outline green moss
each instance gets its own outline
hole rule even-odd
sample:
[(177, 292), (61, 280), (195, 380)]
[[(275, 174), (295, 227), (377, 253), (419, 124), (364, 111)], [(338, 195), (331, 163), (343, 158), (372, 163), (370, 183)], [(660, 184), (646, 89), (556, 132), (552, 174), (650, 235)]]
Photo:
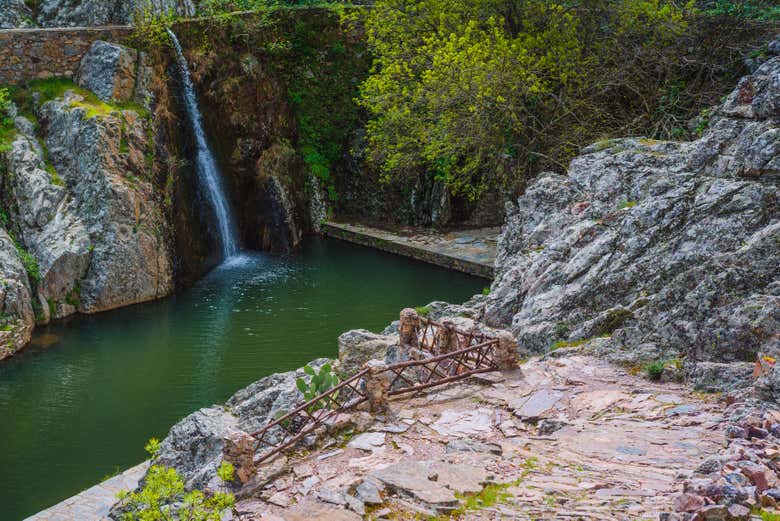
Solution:
[(558, 338), (564, 338), (569, 334), (570, 330), (570, 325), (566, 322), (557, 322), (555, 329), (555, 333)]
[(644, 366), (644, 370), (649, 379), (655, 381), (660, 380), (663, 373), (666, 364), (662, 361), (655, 361), (649, 363)]
[(417, 313), (419, 316), (423, 316), (424, 317), (429, 315), (432, 309), (428, 306), (422, 306), (420, 307), (415, 307), (414, 309)]
[(621, 309), (614, 309), (609, 311), (598, 329), (595, 333), (597, 336), (606, 335), (611, 335), (614, 331), (622, 326), (626, 321), (634, 318), (633, 312), (627, 309), (619, 308)]
[(61, 97), (68, 91), (72, 91), (84, 99), (71, 102), (70, 107), (85, 109), (86, 118), (104, 117), (110, 114), (124, 110), (133, 110), (143, 116), (148, 115), (148, 111), (141, 105), (133, 102), (111, 103), (103, 102), (92, 92), (79, 86), (69, 79), (65, 78), (48, 78), (32, 80), (22, 87), (16, 87), (11, 90), (12, 98), (23, 115), (36, 122), (35, 114), (34, 99), (37, 95), (39, 105)]
[(554, 343), (550, 346), (549, 351), (553, 351), (564, 348), (573, 348), (578, 347), (588, 342), (590, 339), (579, 339), (581, 340), (567, 341), (559, 341)]
[(52, 184), (59, 186), (64, 186), (65, 184), (61, 177), (58, 174), (56, 170), (52, 164), (47, 161), (45, 164), (45, 168), (50, 177)]
[(628, 201), (621, 203), (618, 207), (618, 209), (622, 210), (623, 209), (629, 209), (634, 207), (638, 203), (635, 201)]

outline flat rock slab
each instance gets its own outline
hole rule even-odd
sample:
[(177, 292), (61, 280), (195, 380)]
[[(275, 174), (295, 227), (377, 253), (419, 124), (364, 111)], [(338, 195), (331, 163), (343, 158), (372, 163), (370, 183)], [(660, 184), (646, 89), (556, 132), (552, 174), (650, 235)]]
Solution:
[(25, 521), (98, 521), (105, 518), (113, 505), (117, 502), (117, 494), (124, 490), (130, 491), (135, 489), (149, 467), (148, 460), (82, 492), (30, 517)]
[(439, 420), (432, 424), (430, 427), (442, 436), (458, 436), (471, 434), (490, 433), (493, 424), (492, 417), (492, 412), (488, 409), (479, 409), (470, 411), (447, 410), (443, 412)]
[(490, 476), (485, 469), (463, 464), (458, 465), (437, 461), (403, 461), (372, 473), (371, 477), (382, 482), (388, 487), (403, 495), (409, 496), (434, 508), (445, 509), (455, 506), (459, 502), (453, 492), (469, 493), (473, 494), (481, 491), (484, 483)]
[(345, 509), (331, 504), (314, 500), (306, 499), (287, 510), (282, 513), (280, 517), (285, 521), (314, 521), (318, 520), (339, 521), (361, 521), (362, 517), (354, 512)]
[(373, 451), (385, 444), (386, 432), (367, 432), (357, 436), (348, 443), (348, 447), (368, 451)]
[(497, 238), (500, 228), (487, 228), (448, 232), (447, 234), (434, 233), (426, 229), (404, 228), (391, 231), (372, 227), (357, 223), (339, 223), (330, 221), (322, 224), (322, 232), (328, 236), (414, 258), (426, 262), (461, 271), (489, 279), (493, 279)]
[(553, 409), (558, 403), (564, 395), (562, 392), (546, 389), (542, 389), (534, 392), (528, 396), (517, 400), (510, 401), (509, 406), (513, 411), (516, 416), (522, 419), (533, 419), (541, 417)]

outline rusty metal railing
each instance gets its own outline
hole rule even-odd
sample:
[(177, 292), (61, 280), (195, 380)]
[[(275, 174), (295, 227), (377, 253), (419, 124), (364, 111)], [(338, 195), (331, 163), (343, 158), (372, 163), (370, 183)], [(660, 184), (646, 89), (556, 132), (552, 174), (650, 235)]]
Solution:
[(256, 464), (262, 462), (293, 446), (319, 428), (333, 425), (338, 414), (354, 408), (370, 399), (366, 387), (367, 379), (383, 373), (389, 382), (387, 394), (393, 396), (422, 390), (456, 381), (477, 374), (497, 370), (497, 365), (494, 357), (499, 340), (476, 331), (464, 331), (455, 327), (450, 323), (441, 323), (421, 317), (417, 330), (417, 346), (410, 346), (407, 355), (410, 359), (379, 368), (378, 372), (366, 368), (335, 386), (308, 401), (300, 403), (291, 411), (275, 419), (250, 435), (257, 440), (259, 453), (255, 460)]

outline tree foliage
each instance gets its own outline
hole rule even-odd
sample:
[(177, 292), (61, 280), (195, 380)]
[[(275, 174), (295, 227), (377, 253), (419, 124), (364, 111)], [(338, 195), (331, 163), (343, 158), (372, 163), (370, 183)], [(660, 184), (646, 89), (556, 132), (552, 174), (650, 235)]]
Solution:
[[(638, 112), (650, 120), (665, 91), (674, 86), (658, 84), (669, 80), (663, 73), (663, 61), (670, 58), (670, 48), (686, 32), (693, 5), (665, 0), (587, 0), (550, 2), (539, 0), (484, 1), (456, 0), (380, 0), (365, 15), (365, 27), (375, 58), (372, 74), (362, 84), (359, 102), (372, 115), (367, 127), (370, 160), (379, 167), (383, 180), (404, 182), (420, 174), (445, 183), (453, 194), (475, 199), (488, 188), (509, 187), (522, 183), (522, 174), (542, 167), (562, 169), (578, 148), (607, 128), (628, 126)], [(648, 76), (658, 77), (647, 83)]]

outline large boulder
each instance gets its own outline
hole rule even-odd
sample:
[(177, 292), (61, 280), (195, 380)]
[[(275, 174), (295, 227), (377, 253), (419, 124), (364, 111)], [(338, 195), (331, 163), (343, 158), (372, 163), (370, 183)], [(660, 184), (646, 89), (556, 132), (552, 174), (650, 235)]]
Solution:
[(98, 40), (94, 42), (82, 59), (76, 80), (79, 85), (95, 93), (97, 97), (106, 102), (115, 101), (128, 101), (134, 98), (136, 82), (136, 72), (139, 60), (139, 51), (117, 44)]
[(641, 352), (644, 360), (688, 356), (691, 361), (722, 362), (755, 360), (756, 353), (770, 350), (780, 325), (780, 217), (777, 188), (780, 177), (780, 56), (763, 63), (752, 76), (746, 77), (715, 113), (701, 139), (688, 143), (632, 139), (607, 140), (590, 146), (572, 162), (567, 175), (542, 174), (508, 210), (508, 219), (498, 242), (497, 273), (485, 310), (488, 323), (511, 328), (522, 345), (541, 352), (558, 340), (570, 341), (597, 336), (612, 336), (604, 351), (616, 360), (641, 363), (634, 354)]
[(347, 331), (338, 337), (339, 356), (339, 372), (345, 377), (351, 376), (359, 371), (367, 361), (374, 359), (384, 359), (389, 349), (399, 343), (398, 335), (386, 335), (376, 334), (363, 329)]
[[(296, 387), (297, 378), (308, 378), (301, 368), (295, 371), (274, 374), (257, 381), (234, 394), (224, 406), (214, 406), (202, 409), (186, 417), (174, 426), (161, 444), (154, 462), (177, 470), (182, 476), (188, 489), (216, 489), (220, 485), (216, 475), (216, 470), (222, 462), (225, 448), (225, 438), (236, 432), (250, 433), (260, 428), (278, 416), (290, 411), (303, 397)], [(309, 364), (318, 370), (328, 359), (318, 359)]]
[(0, 360), (13, 354), (28, 342), (34, 325), (34, 315), (32, 305), (32, 294), (26, 270), (16, 246), (4, 228), (0, 228)]

